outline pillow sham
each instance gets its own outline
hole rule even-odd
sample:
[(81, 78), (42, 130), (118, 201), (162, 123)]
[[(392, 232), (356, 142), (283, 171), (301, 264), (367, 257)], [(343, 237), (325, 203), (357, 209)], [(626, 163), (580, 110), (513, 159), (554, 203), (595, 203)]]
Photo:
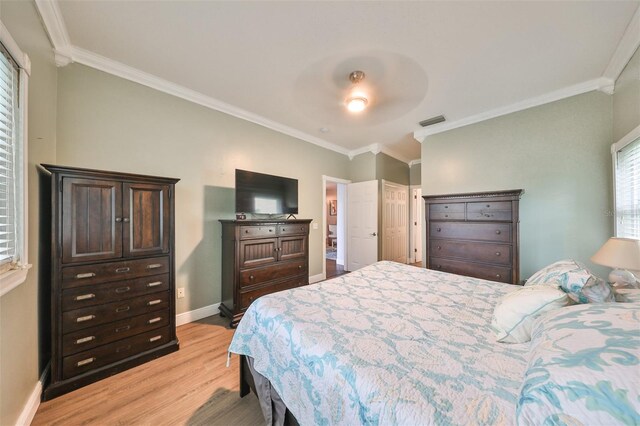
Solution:
[(640, 424), (640, 303), (606, 303), (577, 305), (546, 313), (534, 321), (529, 359), (516, 407), (517, 425), (539, 425), (580, 424), (589, 425)]
[(618, 302), (640, 302), (640, 289), (622, 288), (614, 288), (615, 300)]
[(549, 265), (533, 274), (526, 283), (525, 286), (530, 286), (543, 284), (557, 286), (567, 293), (574, 302), (581, 303), (589, 303), (612, 302), (615, 300), (611, 287), (607, 282), (594, 275), (582, 264), (574, 260), (562, 260)]
[(530, 340), (531, 325), (537, 316), (547, 311), (560, 308), (569, 304), (570, 300), (566, 293), (559, 289), (551, 286), (531, 286), (523, 287), (504, 296), (495, 307), (491, 326), (496, 335), (499, 342), (508, 343), (523, 343)]

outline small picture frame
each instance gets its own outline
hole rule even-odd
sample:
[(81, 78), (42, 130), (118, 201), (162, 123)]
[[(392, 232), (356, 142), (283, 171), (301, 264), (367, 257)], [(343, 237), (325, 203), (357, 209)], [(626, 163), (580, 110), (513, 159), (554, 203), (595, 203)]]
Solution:
[(329, 212), (330, 216), (336, 216), (337, 212), (337, 200), (330, 200), (329, 203)]

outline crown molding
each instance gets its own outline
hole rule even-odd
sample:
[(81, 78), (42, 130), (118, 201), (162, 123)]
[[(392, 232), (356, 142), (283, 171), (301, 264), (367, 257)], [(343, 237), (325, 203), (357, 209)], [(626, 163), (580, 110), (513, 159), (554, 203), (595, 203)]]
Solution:
[(608, 65), (603, 74), (604, 77), (614, 81), (618, 79), (624, 68), (640, 45), (640, 8), (639, 6), (635, 13), (631, 19)]
[(376, 143), (366, 146), (352, 150), (348, 152), (349, 159), (352, 160), (357, 156), (366, 153), (370, 153), (374, 155), (381, 153), (383, 153), (395, 159), (405, 163), (410, 164), (410, 160), (406, 157), (398, 153), (392, 149), (388, 147), (381, 144)]
[(71, 61), (71, 44), (64, 20), (57, 1), (55, 0), (35, 0), (36, 7), (44, 25), (45, 30), (54, 49), (55, 64), (59, 67), (68, 65)]
[(506, 106), (490, 110), (474, 115), (454, 121), (432, 126), (415, 131), (413, 135), (416, 140), (421, 143), (429, 136), (490, 119), (549, 103), (595, 90), (599, 90), (609, 94), (614, 84), (613, 80), (603, 77), (591, 80), (551, 92)]

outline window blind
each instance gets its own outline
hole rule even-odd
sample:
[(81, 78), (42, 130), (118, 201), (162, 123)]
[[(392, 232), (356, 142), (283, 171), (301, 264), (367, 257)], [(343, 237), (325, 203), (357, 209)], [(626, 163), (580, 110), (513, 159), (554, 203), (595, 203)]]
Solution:
[(16, 200), (18, 179), (17, 174), (19, 156), (18, 151), (19, 124), (20, 116), (18, 109), (19, 103), (19, 71), (18, 67), (4, 47), (0, 43), (0, 272), (9, 268), (11, 264), (19, 263), (18, 254), (18, 223), (17, 204)]
[(618, 237), (635, 238), (640, 238), (640, 139), (637, 139), (617, 152), (616, 165), (616, 218), (617, 222), (616, 233)]

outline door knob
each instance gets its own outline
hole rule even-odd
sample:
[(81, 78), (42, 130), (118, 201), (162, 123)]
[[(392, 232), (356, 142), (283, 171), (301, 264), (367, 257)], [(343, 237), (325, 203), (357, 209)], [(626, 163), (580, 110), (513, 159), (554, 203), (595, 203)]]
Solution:
[(377, 237), (377, 233), (375, 232), (371, 233), (370, 235), (375, 237), (376, 235)]

